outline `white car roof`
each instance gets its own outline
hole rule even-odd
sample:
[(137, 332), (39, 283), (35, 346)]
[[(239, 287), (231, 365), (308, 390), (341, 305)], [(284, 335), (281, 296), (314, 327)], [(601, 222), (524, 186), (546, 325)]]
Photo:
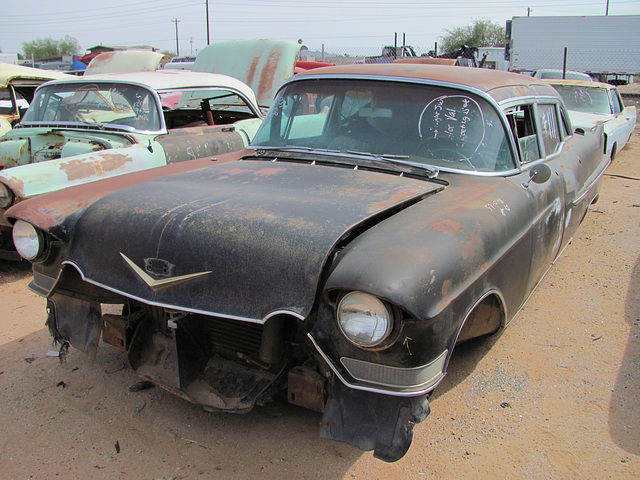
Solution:
[(48, 82), (48, 85), (57, 84), (87, 83), (96, 82), (118, 82), (143, 84), (157, 91), (206, 87), (220, 87), (233, 89), (239, 91), (257, 106), (256, 95), (250, 87), (238, 79), (226, 75), (210, 73), (172, 70), (160, 70), (151, 72), (137, 72), (113, 74), (96, 74), (85, 77), (74, 77), (68, 80)]

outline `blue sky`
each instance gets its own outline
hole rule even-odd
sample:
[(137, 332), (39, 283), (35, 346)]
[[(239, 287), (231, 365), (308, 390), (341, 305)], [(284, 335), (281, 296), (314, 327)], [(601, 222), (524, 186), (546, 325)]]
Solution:
[[(397, 31), (400, 41), (405, 33), (408, 44), (428, 50), (450, 29), (471, 24), (474, 19), (489, 19), (502, 25), (513, 16), (526, 16), (528, 6), (534, 16), (577, 15), (605, 15), (607, 0), (449, 0), (445, 2), (398, 0), (341, 0), (209, 0), (210, 41), (247, 38), (275, 38), (301, 40), (312, 50), (320, 50), (324, 43), (325, 51), (342, 54), (367, 49), (378, 53), (382, 45), (391, 44)], [(20, 53), (24, 42), (48, 37), (59, 39), (68, 34), (78, 40), (83, 51), (95, 45), (152, 45), (162, 50), (176, 51), (175, 21), (177, 18), (179, 50), (182, 55), (194, 54), (207, 43), (205, 0), (104, 0), (97, 2), (82, 0), (11, 0), (3, 0), (0, 19), (0, 48), (5, 53)], [(609, 0), (609, 15), (640, 15), (640, 0)]]

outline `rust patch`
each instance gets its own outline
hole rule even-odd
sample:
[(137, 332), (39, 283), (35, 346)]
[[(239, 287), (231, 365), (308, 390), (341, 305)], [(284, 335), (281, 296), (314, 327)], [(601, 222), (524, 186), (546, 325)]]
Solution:
[(246, 83), (249, 85), (253, 85), (254, 79), (255, 78), (259, 60), (258, 58), (254, 58), (250, 64), (247, 73)]
[(71, 181), (78, 180), (95, 176), (103, 176), (107, 173), (121, 168), (125, 165), (133, 160), (130, 156), (118, 153), (106, 153), (97, 158), (91, 157), (76, 160), (72, 160), (61, 164), (60, 169), (67, 177)]
[(463, 246), (461, 250), (461, 254), (464, 259), (467, 260), (471, 258), (481, 257), (484, 249), (483, 246), (483, 242), (481, 238), (478, 234), (476, 234), (468, 240)]
[(17, 203), (18, 197), (24, 194), (24, 189), (25, 183), (23, 179), (11, 176), (11, 177), (2, 180), (2, 183), (6, 184), (12, 191), (16, 197), (13, 203)]
[(256, 171), (255, 174), (261, 176), (265, 176), (274, 175), (284, 170), (281, 168), (265, 168)]
[(445, 234), (450, 236), (454, 236), (461, 231), (463, 226), (461, 222), (449, 219), (443, 219), (435, 222), (431, 225), (433, 229), (437, 231)]
[(266, 95), (270, 95), (273, 88), (273, 78), (274, 78), (278, 63), (282, 55), (282, 52), (273, 50), (269, 55), (266, 64), (260, 73), (260, 77), (259, 92), (256, 92), (258, 98), (262, 98)]
[(395, 193), (389, 198), (382, 201), (374, 202), (369, 209), (370, 213), (376, 212), (382, 210), (406, 200), (420, 194), (425, 192), (422, 188), (409, 188)]
[[(224, 173), (228, 176), (239, 175), (247, 173), (250, 173), (251, 171), (250, 169), (236, 168), (232, 168), (225, 170), (225, 172)], [(220, 178), (225, 178), (221, 176)]]

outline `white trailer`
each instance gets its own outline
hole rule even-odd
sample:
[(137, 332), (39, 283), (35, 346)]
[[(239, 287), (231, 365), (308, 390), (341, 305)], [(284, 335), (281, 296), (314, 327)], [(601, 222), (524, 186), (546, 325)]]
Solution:
[(503, 47), (479, 47), (476, 56), (476, 62), (479, 66), (483, 59), (482, 68), (506, 71), (509, 69), (509, 62), (505, 58), (505, 52)]
[(509, 59), (509, 70), (521, 72), (533, 72), (539, 69), (563, 69), (584, 72), (599, 80), (617, 84), (630, 83), (640, 72), (640, 15), (628, 16), (599, 16), (515, 17), (507, 23), (507, 36), (506, 55)]
[(16, 53), (10, 54), (12, 53), (0, 53), (0, 62), (4, 63), (13, 64), (18, 64), (18, 57)]

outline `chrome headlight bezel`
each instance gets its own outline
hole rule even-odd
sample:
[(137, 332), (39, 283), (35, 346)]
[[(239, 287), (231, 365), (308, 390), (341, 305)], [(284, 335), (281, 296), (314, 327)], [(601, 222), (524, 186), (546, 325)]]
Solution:
[(6, 209), (10, 207), (13, 203), (14, 199), (14, 195), (12, 191), (8, 186), (1, 182), (0, 183), (0, 209)]
[(360, 291), (352, 291), (342, 296), (336, 307), (336, 319), (341, 332), (349, 342), (360, 348), (367, 349), (379, 348), (389, 339), (394, 329), (394, 312), (391, 306), (374, 295)]
[(14, 225), (12, 231), (13, 243), (18, 253), (27, 260), (31, 261), (39, 257), (44, 251), (44, 236), (42, 232), (29, 223), (21, 220), (18, 220)]

